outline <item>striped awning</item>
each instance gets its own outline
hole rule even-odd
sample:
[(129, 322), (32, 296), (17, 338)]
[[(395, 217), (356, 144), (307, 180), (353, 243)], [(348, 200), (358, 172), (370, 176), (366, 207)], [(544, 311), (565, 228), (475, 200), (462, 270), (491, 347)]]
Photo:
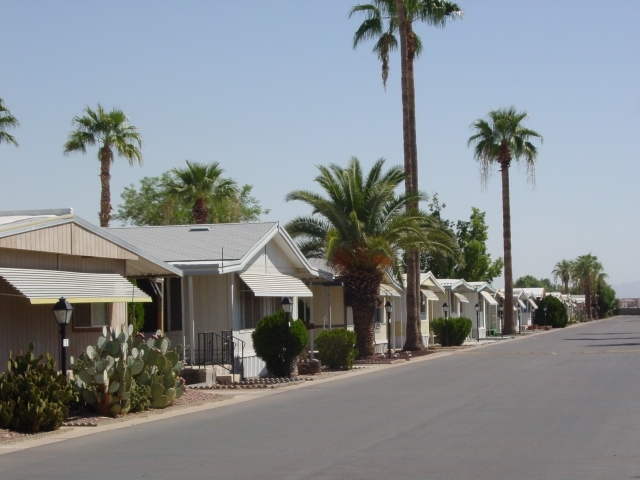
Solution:
[(537, 309), (538, 308), (536, 304), (533, 300), (529, 298), (528, 301), (531, 305), (533, 309)]
[(483, 297), (490, 305), (494, 305), (497, 306), (498, 304), (498, 302), (488, 293), (484, 291), (481, 291), (480, 293)]
[(460, 293), (455, 292), (453, 293), (456, 298), (458, 298), (459, 301), (463, 303), (469, 303), (469, 301), (465, 296)]
[(390, 286), (385, 284), (381, 284), (380, 287), (380, 296), (392, 296), (399, 297), (400, 295), (394, 288)]
[(421, 289), (421, 291), (425, 296), (428, 302), (429, 301), (438, 301), (439, 299), (437, 295), (432, 291), (428, 289)]
[(128, 302), (153, 302), (149, 296), (119, 274), (86, 273), (62, 271), (8, 268), (0, 268), (0, 277), (2, 277), (33, 304), (55, 304), (63, 296), (69, 303), (105, 303)]
[(279, 274), (262, 274), (250, 272), (244, 272), (239, 275), (243, 281), (253, 292), (258, 297), (312, 297), (313, 295), (309, 288), (299, 279), (291, 276)]

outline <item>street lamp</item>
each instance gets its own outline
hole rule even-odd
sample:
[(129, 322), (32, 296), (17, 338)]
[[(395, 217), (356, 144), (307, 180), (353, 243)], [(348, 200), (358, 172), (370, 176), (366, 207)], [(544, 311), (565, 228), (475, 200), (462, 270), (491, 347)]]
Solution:
[(391, 359), (391, 315), (393, 308), (392, 304), (388, 299), (385, 305), (385, 310), (387, 314), (387, 321), (388, 325), (387, 329), (388, 341), (388, 358)]
[(477, 339), (478, 343), (480, 341), (479, 322), (479, 315), (480, 307), (478, 303), (476, 303), (475, 306), (477, 321)]
[(503, 320), (504, 310), (504, 306), (501, 302), (498, 307), (498, 312), (500, 320), (500, 324), (501, 336), (503, 339)]
[(60, 332), (61, 340), (60, 359), (60, 363), (63, 375), (66, 377), (66, 347), (68, 347), (69, 343), (68, 339), (66, 339), (66, 326), (70, 321), (73, 310), (73, 308), (65, 298), (61, 297), (57, 303), (53, 306), (53, 313), (57, 323), (58, 323)]
[(522, 329), (521, 310), (521, 305), (518, 304), (517, 309), (518, 321), (518, 325), (520, 333), (522, 334)]
[(447, 345), (448, 347), (448, 321), (449, 305), (445, 302), (442, 306), (443, 311), (445, 316), (445, 337)]
[(290, 341), (290, 312), (291, 314), (293, 304), (288, 297), (284, 297), (281, 303), (283, 309), (285, 313), (286, 329), (286, 350), (285, 354), (286, 370), (288, 377), (291, 378), (291, 364)]
[(546, 316), (547, 312), (547, 304), (545, 303), (544, 307), (543, 305), (544, 317), (544, 322), (546, 326), (547, 324)]

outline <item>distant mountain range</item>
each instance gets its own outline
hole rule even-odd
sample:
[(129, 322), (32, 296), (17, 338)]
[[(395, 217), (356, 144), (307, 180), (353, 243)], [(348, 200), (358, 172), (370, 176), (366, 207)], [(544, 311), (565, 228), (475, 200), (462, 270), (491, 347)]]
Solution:
[(640, 298), (640, 281), (631, 282), (619, 285), (612, 285), (612, 288), (615, 290), (617, 298)]

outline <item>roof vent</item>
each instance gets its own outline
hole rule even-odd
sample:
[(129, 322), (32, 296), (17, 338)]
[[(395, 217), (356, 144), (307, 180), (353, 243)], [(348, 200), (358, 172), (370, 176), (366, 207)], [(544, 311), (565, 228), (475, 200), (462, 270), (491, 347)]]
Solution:
[(206, 231), (210, 231), (210, 227), (193, 227), (188, 230), (191, 232), (197, 232)]

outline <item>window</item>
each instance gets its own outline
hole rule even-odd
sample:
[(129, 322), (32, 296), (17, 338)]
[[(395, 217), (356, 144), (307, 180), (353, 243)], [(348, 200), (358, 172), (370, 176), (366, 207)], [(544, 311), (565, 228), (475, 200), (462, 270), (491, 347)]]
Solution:
[(241, 292), (242, 298), (242, 322), (243, 320), (242, 328), (247, 329), (254, 329), (261, 317), (260, 300), (252, 291), (247, 289)]
[(426, 314), (426, 300), (427, 302), (426, 296), (425, 294), (421, 292), (420, 295), (420, 301), (421, 299), (420, 306), (420, 313), (422, 314)]
[(75, 304), (72, 316), (74, 328), (98, 328), (109, 324), (109, 313), (110, 311), (109, 304), (105, 303), (87, 303), (83, 304)]

